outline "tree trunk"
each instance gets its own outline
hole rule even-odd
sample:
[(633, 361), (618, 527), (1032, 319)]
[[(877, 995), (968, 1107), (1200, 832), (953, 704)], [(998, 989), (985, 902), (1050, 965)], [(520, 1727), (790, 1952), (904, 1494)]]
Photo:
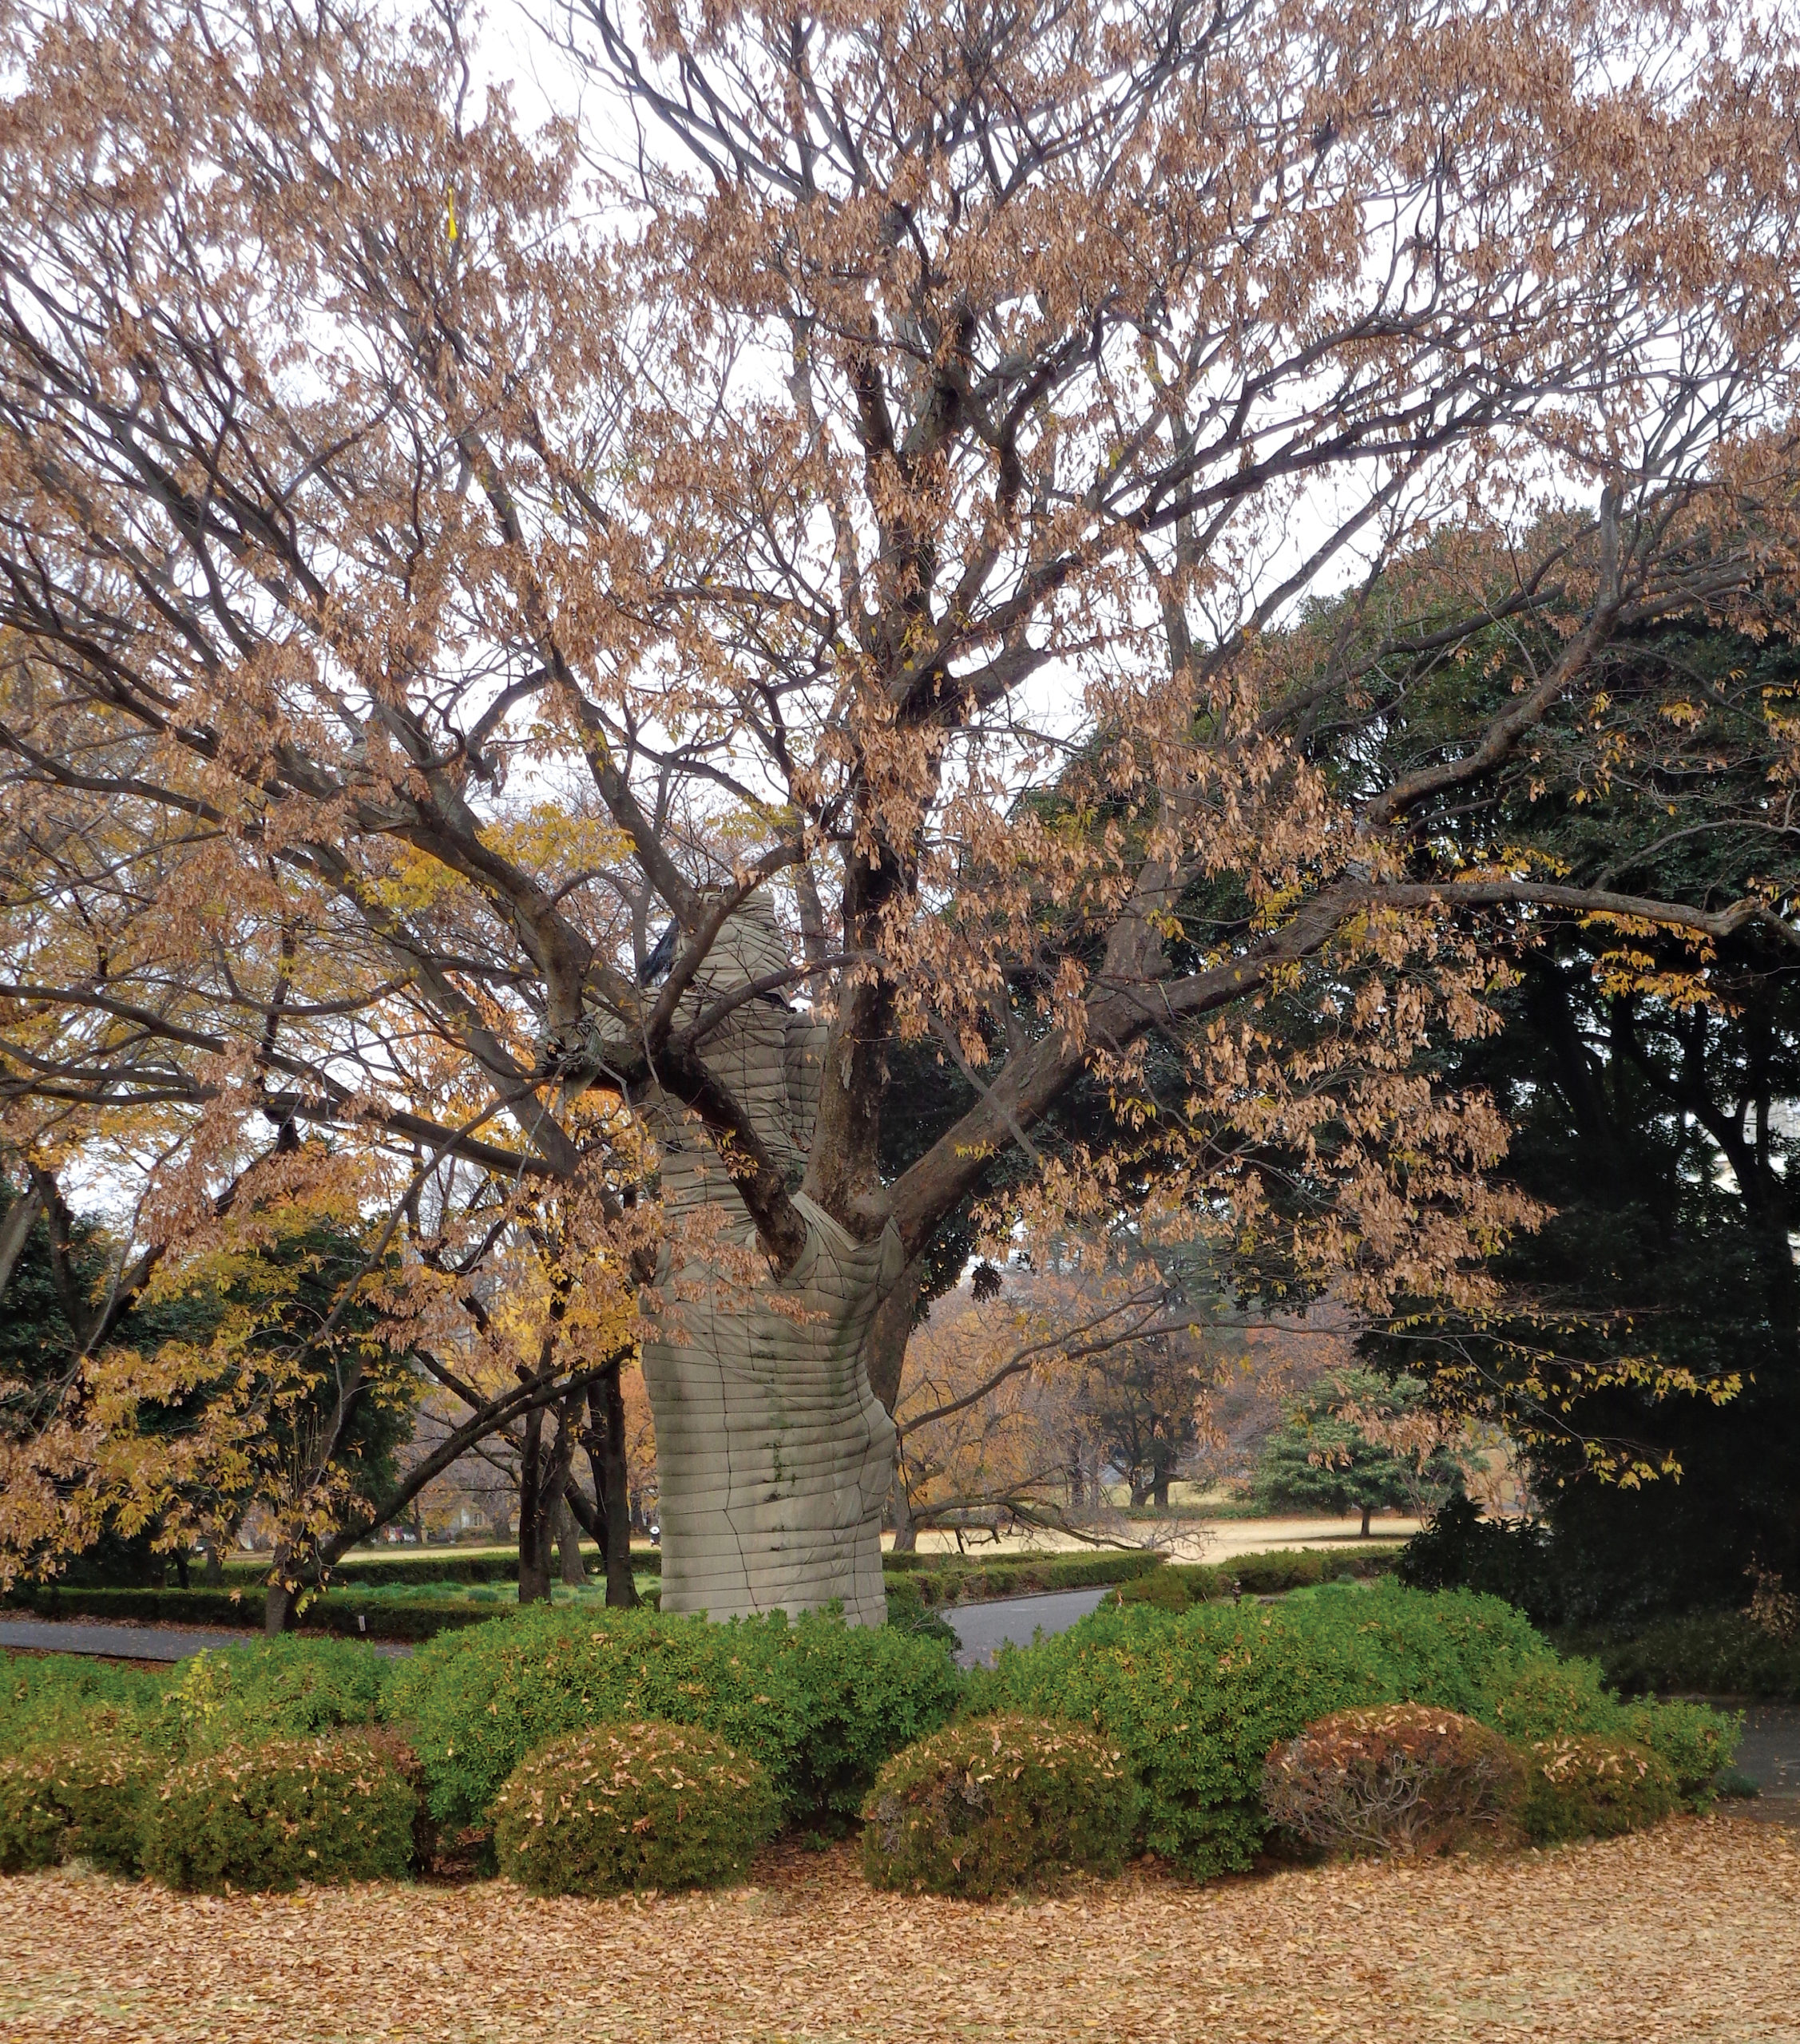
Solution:
[(205, 1545), (202, 1579), (203, 1587), (219, 1588), (223, 1586), (223, 1567), (222, 1559), (217, 1543), (210, 1541)]
[(266, 1592), (264, 1625), (265, 1635), (271, 1638), (278, 1637), (288, 1629), (292, 1622), (295, 1593), (281, 1583), (272, 1583)]
[(552, 1527), (560, 1498), (543, 1498), (541, 1462), (542, 1409), (533, 1410), (527, 1419), (520, 1465), (517, 1546), (518, 1551), (517, 1600), (521, 1605), (550, 1602), (550, 1560)]
[(557, 1539), (561, 1584), (570, 1588), (585, 1586), (589, 1579), (579, 1546), (578, 1530), (566, 1499), (563, 1499), (557, 1515)]
[(664, 1611), (706, 1611), (716, 1619), (783, 1609), (794, 1614), (839, 1598), (851, 1623), (885, 1622), (880, 1543), (881, 1511), (893, 1482), (897, 1436), (891, 1419), (870, 1387), (865, 1350), (873, 1318), (899, 1274), (901, 1254), (895, 1230), (858, 1244), (810, 1198), (796, 1200), (809, 1226), (807, 1247), (787, 1279), (753, 1293), (715, 1284), (704, 1297), (704, 1272), (684, 1272), (683, 1297), (667, 1310), (681, 1338), (645, 1343), (642, 1363), (657, 1427)]
[[(882, 1511), (893, 1483), (898, 1437), (891, 1416), (870, 1384), (871, 1346), (888, 1396), (894, 1396), (911, 1308), (891, 1307), (874, 1341), (876, 1316), (900, 1285), (907, 1261), (891, 1222), (874, 1239), (858, 1241), (804, 1187), (855, 1175), (840, 1127), (819, 1128), (822, 1065), (830, 1032), (811, 1016), (761, 997), (741, 1002), (705, 1031), (705, 1064), (743, 1107), (774, 1167), (803, 1186), (790, 1198), (806, 1238), (787, 1274), (754, 1285), (711, 1260), (704, 1242), (684, 1255), (678, 1232), (684, 1215), (702, 1215), (749, 1249), (759, 1241), (725, 1159), (672, 1099), (646, 1099), (659, 1145), (663, 1211), (678, 1230), (660, 1274), (664, 1337), (644, 1342), (641, 1362), (656, 1424), (664, 1610), (707, 1612), (716, 1619), (783, 1609), (794, 1614), (839, 1599), (850, 1622), (878, 1626), (886, 1619), (879, 1542)], [(676, 1014), (699, 1020), (707, 1005), (789, 964), (785, 940), (759, 896), (728, 920)], [(854, 1056), (877, 1055), (870, 1040)]]
[(911, 1511), (903, 1461), (896, 1465), (893, 1493), (894, 1510), (895, 1535), (892, 1551), (898, 1553), (912, 1553), (917, 1550), (917, 1527)]
[[(607, 1608), (634, 1608), (639, 1602), (631, 1555), (631, 1523), (625, 1416), (620, 1365), (616, 1360), (607, 1369), (598, 1385), (589, 1387), (589, 1408), (593, 1430), (589, 1437), (590, 1464), (604, 1517)], [(593, 1434), (599, 1435), (601, 1459), (593, 1461)]]
[(1360, 1537), (1366, 1538), (1370, 1536), (1372, 1507), (1366, 1505), (1362, 1507)]

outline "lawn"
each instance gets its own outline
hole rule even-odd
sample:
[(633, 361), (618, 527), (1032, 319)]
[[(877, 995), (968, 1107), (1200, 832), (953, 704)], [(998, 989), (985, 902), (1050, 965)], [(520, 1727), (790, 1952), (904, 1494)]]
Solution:
[(0, 2038), (291, 2044), (393, 2039), (494, 2044), (551, 2036), (687, 2044), (846, 2044), (846, 2040), (1202, 2040), (1207, 2044), (1411, 2044), (1463, 2038), (1485, 2044), (1754, 2044), (1794, 2038), (1800, 1964), (1800, 1831), (1722, 1816), (1674, 1820), (1647, 1834), (1492, 1860), (1339, 1867), (1191, 1885), (1151, 1867), (1049, 1900), (991, 1906), (878, 1895), (864, 1886), (848, 1847), (815, 1855), (790, 1844), (763, 1856), (751, 1886), (712, 1894), (610, 1903), (533, 1900), (507, 1884), (363, 1888), (210, 1900), (65, 1871), (0, 1881)]

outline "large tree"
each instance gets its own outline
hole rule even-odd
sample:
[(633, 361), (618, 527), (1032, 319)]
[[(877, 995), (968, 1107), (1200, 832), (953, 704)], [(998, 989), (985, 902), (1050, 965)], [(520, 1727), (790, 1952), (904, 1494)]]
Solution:
[[(877, 1543), (904, 1338), (943, 1232), (1007, 1222), (984, 1198), (1091, 1222), (1130, 1161), (1033, 1139), (1082, 1082), (1156, 1147), (1162, 1208), (1359, 1300), (1479, 1294), (1481, 1256), (1528, 1208), (1482, 1178), (1505, 1131), (1483, 1101), (1436, 1091), (1413, 1068), (1431, 1030), (1480, 1031), (1496, 921), (1582, 911), (1721, 938), (1754, 922), (1786, 933), (1778, 889), (1702, 907), (1444, 855), (1441, 822), (1604, 691), (1599, 655), (1620, 631), (1697, 604), (1734, 611), (1786, 571), (1792, 529), (1796, 72), (1770, 10), (1457, 0), (757, 10), (582, 0), (565, 39), (598, 120), (522, 137), (449, 10), (405, 26), (351, 6), (99, 0), (10, 14), (0, 152), (0, 616), (5, 647), (6, 1136), (39, 1156), (129, 1153), (153, 1183), (144, 1226), (172, 1245), (280, 1128), (391, 1216), (428, 1346), (468, 1307), (470, 1270), (557, 1217), (549, 1312), (631, 1291), (657, 1422), (667, 1608), (882, 1607)], [(902, 1171), (882, 1168), (898, 1048), (930, 1042), (969, 1103)], [(1523, 680), (1384, 744), (1420, 675), (1500, 635), (1527, 648)], [(1362, 588), (1337, 639), (1270, 636), (1309, 588)], [(1291, 1048), (1271, 1021), (1304, 984), (1306, 1028)], [(1468, 536), (1421, 556), (1421, 535), (1456, 517)]]

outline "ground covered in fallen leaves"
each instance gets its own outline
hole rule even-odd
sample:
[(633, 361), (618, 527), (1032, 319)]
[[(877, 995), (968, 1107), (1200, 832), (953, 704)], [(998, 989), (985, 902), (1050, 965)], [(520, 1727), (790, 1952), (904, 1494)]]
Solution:
[(983, 1906), (871, 1892), (847, 1847), (817, 1856), (789, 1847), (764, 1856), (752, 1885), (733, 1891), (609, 1903), (535, 1901), (506, 1884), (314, 1890), (289, 1897), (185, 1898), (73, 1870), (0, 1881), (0, 2040), (230, 2040), (230, 2044), (399, 2038), (444, 2044), (652, 2038), (663, 2044), (830, 2040), (1201, 2040), (1211, 2044), (1478, 2039), (1484, 2044), (1800, 2041), (1800, 1829), (1719, 1816), (1675, 1821), (1648, 1835), (1489, 1861), (1327, 1868), (1193, 1887), (1153, 1868), (1042, 1900)]

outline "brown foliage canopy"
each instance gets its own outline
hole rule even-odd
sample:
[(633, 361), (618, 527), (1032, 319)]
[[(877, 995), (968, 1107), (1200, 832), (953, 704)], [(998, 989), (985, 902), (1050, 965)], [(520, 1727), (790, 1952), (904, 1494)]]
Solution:
[[(1590, 715), (1609, 637), (1696, 606), (1754, 623), (1791, 566), (1797, 71), (1778, 10), (1574, 0), (1291, 0), (938, 9), (832, 0), (799, 22), (736, 6), (583, 0), (568, 39), (612, 137), (566, 121), (525, 134), (502, 93), (476, 87), (461, 17), (245, 0), (8, 0), (0, 130), (0, 1110), (8, 1151), (131, 1186), (141, 1238), (180, 1255), (275, 1186), (387, 1213), (410, 1340), (468, 1340), (485, 1258), (537, 1227), (551, 1297), (617, 1329), (651, 1275), (661, 1228), (641, 1107), (660, 1088), (720, 1145), (756, 1229), (741, 1281), (791, 1268), (805, 1240), (801, 1193), (858, 1238), (893, 1228), (912, 1260), (1085, 1075), (1130, 1108), (1152, 1041), (1181, 1075), (1152, 1126), (1169, 1205), (1241, 1244), (1270, 1233), (1356, 1298), (1481, 1292), (1480, 1256), (1524, 1210), (1481, 1182), (1505, 1132), (1482, 1101), (1440, 1097), (1413, 1066), (1432, 1029), (1477, 1030), (1497, 949), (1548, 909), (1677, 928), (1700, 945), (1754, 921), (1786, 933), (1778, 889), (1701, 908), (1571, 889), (1526, 863), (1445, 861), (1433, 825), (1536, 740)], [(791, 1184), (708, 1048), (734, 1002), (810, 1000), (831, 1028), (804, 1179)], [(893, 1048), (930, 1032), (970, 1079), (974, 1104), (901, 1174), (880, 1164)], [(756, 896), (771, 902), (799, 958), (744, 994), (682, 1003), (729, 913)], [(1505, 655), (1517, 686), (1463, 697), (1402, 758), (1382, 740), (1421, 675)], [(1104, 1210), (1119, 1161), (1065, 1147), (1044, 1156), (1033, 1196), (1060, 1214)], [(1349, 587), (1341, 629), (1278, 632), (1309, 591)], [(57, 1483), (81, 1464), (81, 1380), (69, 1388)], [(1306, 972), (1308, 1034), (1297, 1047), (1271, 1020)], [(642, 969), (666, 918), (669, 969)]]

